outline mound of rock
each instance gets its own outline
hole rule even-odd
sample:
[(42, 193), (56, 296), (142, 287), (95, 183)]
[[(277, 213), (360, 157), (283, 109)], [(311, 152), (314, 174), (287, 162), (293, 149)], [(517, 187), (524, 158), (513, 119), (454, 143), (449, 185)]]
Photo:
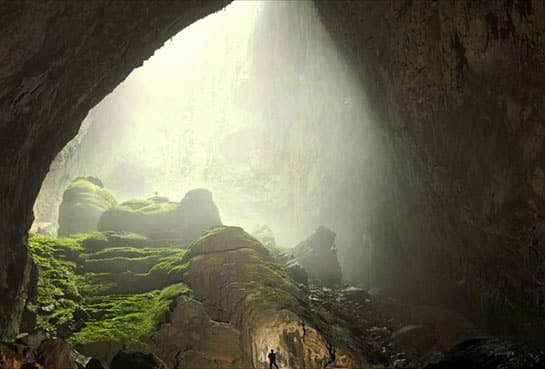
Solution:
[(167, 242), (176, 242), (187, 243), (194, 239), (204, 230), (211, 227), (221, 225), (221, 221), (218, 209), (213, 201), (211, 192), (204, 189), (195, 189), (187, 193), (180, 203), (170, 201), (165, 197), (156, 196), (145, 200), (130, 200), (110, 209), (103, 214), (98, 223), (98, 230), (103, 231), (125, 231), (143, 234), (153, 240)]
[(59, 209), (59, 223), (58, 236), (67, 236), (72, 234), (92, 232), (97, 231), (98, 220), (104, 212), (116, 205), (117, 202), (112, 192), (105, 188), (100, 180), (94, 177), (78, 177), (69, 183), (63, 195), (63, 199)]
[[(261, 367), (266, 364), (268, 350), (273, 349), (278, 352), (278, 363), (280, 367), (318, 367), (347, 368), (358, 367), (359, 359), (332, 335), (326, 336), (313, 319), (307, 294), (270, 255), (255, 239), (237, 227), (224, 227), (216, 232), (211, 232), (195, 241), (190, 251), (193, 256), (189, 258), (189, 267), (185, 275), (185, 281), (192, 290), (194, 298), (202, 302), (210, 319), (219, 323), (233, 336), (239, 335), (240, 360), (238, 354), (221, 362), (221, 367), (232, 368)], [(169, 326), (169, 331), (184, 332), (184, 327)], [(210, 328), (210, 322), (203, 319), (203, 332)], [(205, 250), (210, 252), (203, 254), (192, 250)]]
[[(278, 352), (277, 360), (280, 367), (349, 369), (363, 367), (367, 358), (345, 322), (324, 321), (323, 314), (316, 314), (317, 305), (310, 299), (307, 287), (295, 281), (283, 264), (278, 262), (261, 243), (238, 227), (219, 226), (207, 230), (191, 243), (191, 248), (147, 246), (145, 237), (125, 232), (109, 232), (80, 235), (71, 238), (55, 239), (37, 235), (30, 239), (30, 248), (38, 263), (41, 278), (49, 287), (39, 291), (39, 326), (68, 338), (82, 356), (95, 358), (112, 369), (125, 368), (207, 368), (248, 369), (266, 366), (268, 352), (272, 349)], [(46, 351), (58, 353), (51, 359), (69, 357), (72, 353), (64, 346), (55, 347), (53, 343)], [(69, 287), (74, 289), (76, 295), (72, 300), (68, 294)], [(66, 360), (68, 368), (72, 368), (72, 361)], [(68, 324), (68, 330), (60, 329)]]
[(243, 230), (242, 228), (234, 226), (222, 226), (209, 229), (201, 234), (200, 237), (193, 242), (188, 252), (183, 258), (187, 260), (193, 256), (246, 248), (254, 249), (259, 255), (269, 255), (267, 249), (258, 241)]
[(310, 236), (305, 240), (298, 244), (293, 250), (293, 255), (299, 264), (301, 264), (308, 274), (309, 279), (319, 280), (322, 284), (332, 286), (339, 285), (342, 280), (342, 274), (340, 265), (338, 261), (336, 248), (334, 242), (336, 235), (333, 231), (321, 226)]

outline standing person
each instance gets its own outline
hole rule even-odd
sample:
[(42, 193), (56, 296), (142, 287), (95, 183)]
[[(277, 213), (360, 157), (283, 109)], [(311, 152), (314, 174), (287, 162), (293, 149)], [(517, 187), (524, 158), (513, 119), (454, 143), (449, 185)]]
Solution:
[(276, 354), (272, 348), (269, 354), (268, 353), (269, 365), (269, 369), (272, 369), (273, 364), (276, 368), (277, 369), (279, 369), (278, 365), (276, 363)]

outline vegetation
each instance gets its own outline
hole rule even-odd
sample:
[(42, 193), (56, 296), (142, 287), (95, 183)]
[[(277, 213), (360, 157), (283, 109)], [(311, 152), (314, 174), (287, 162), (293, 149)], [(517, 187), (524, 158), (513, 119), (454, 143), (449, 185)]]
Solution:
[(87, 299), (86, 304), (87, 311), (92, 318), (83, 329), (75, 333), (71, 338), (71, 342), (82, 344), (92, 342), (107, 340), (130, 341), (153, 332), (164, 317), (166, 311), (174, 298), (189, 291), (186, 285), (182, 283), (177, 283), (159, 290), (154, 290), (143, 294), (123, 295), (112, 295), (91, 297)]
[(88, 200), (92, 203), (101, 203), (105, 202), (112, 206), (117, 205), (117, 200), (111, 191), (103, 187), (98, 185), (92, 181), (84, 177), (78, 177), (69, 183), (65, 191), (67, 191), (69, 195), (73, 193), (78, 193), (79, 196), (84, 196), (83, 198)]
[(98, 222), (98, 229), (102, 231), (134, 231), (145, 235), (152, 239), (159, 240), (173, 240), (180, 239), (179, 229), (180, 225), (179, 204), (168, 201), (168, 199), (160, 197), (154, 197), (144, 200), (131, 200), (109, 209), (103, 213)]
[[(144, 247), (147, 239), (139, 234), (107, 232), (103, 233), (81, 234), (65, 238), (57, 238), (42, 236), (32, 236), (29, 241), (31, 251), (39, 270), (38, 302), (40, 307), (38, 313), (37, 326), (46, 330), (55, 335), (65, 334), (66, 326), (70, 335), (69, 340), (75, 343), (85, 343), (104, 340), (114, 340), (123, 341), (136, 338), (150, 333), (157, 327), (172, 301), (177, 296), (190, 291), (182, 281), (182, 275), (188, 264), (181, 261), (187, 249)], [(123, 247), (124, 243), (133, 245)]]
[(112, 192), (107, 189), (102, 187), (102, 183), (96, 178), (90, 177), (79, 177), (69, 183), (63, 195), (63, 199), (59, 211), (59, 235), (66, 236), (81, 232), (91, 232), (96, 230), (98, 221), (101, 214), (106, 210), (114, 206), (117, 202)]
[(184, 282), (191, 284), (196, 295), (208, 295), (222, 286), (229, 286), (228, 292), (233, 298), (227, 299), (234, 304), (232, 308), (250, 314), (287, 308), (303, 317), (308, 306), (303, 292), (286, 273), (275, 263), (266, 249), (255, 239), (238, 227), (220, 227), (203, 233), (192, 245), (193, 253), (177, 247), (153, 247), (147, 238), (138, 234), (123, 232), (102, 232), (87, 234), (80, 234), (65, 238), (34, 236), (30, 237), (30, 248), (39, 270), (39, 297), (38, 326), (58, 336), (66, 336), (71, 343), (86, 344), (96, 342), (124, 342), (135, 341), (154, 332), (165, 319), (166, 314), (174, 299), (179, 295), (193, 293)]

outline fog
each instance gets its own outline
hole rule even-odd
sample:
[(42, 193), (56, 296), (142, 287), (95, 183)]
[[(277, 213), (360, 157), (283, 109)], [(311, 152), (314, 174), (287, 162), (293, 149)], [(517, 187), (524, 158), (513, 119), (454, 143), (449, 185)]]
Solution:
[(365, 228), (376, 209), (373, 202), (377, 189), (375, 178), (381, 167), (381, 152), (360, 84), (323, 27), (311, 1), (235, 1), (224, 10), (198, 21), (170, 40), (88, 114), (77, 137), (58, 156), (37, 200), (36, 208), (49, 208), (47, 215), (37, 214), (37, 221), (57, 219), (54, 213), (66, 182), (79, 175), (96, 175), (122, 200), (138, 197), (151, 197), (156, 192), (178, 202), (189, 189), (204, 188), (211, 190), (225, 224), (239, 225), (250, 231), (257, 225), (266, 224), (273, 230), (279, 244), (288, 247), (295, 245), (321, 224), (337, 232), (337, 246), (346, 277), (359, 277), (366, 264)]

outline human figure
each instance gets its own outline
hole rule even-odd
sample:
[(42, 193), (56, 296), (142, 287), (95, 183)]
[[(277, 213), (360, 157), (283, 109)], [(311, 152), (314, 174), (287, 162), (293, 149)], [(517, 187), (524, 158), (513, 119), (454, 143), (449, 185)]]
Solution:
[(276, 354), (272, 348), (269, 354), (268, 353), (269, 365), (269, 369), (272, 369), (273, 364), (276, 368), (277, 369), (279, 369), (278, 365), (276, 363)]

